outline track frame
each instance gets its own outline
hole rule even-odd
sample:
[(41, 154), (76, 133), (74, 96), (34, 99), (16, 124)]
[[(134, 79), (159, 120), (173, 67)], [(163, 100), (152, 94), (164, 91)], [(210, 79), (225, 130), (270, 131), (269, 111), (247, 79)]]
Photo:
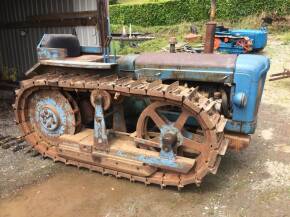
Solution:
[[(164, 84), (160, 81), (148, 82), (145, 80), (135, 80), (130, 77), (120, 78), (116, 75), (102, 76), (87, 72), (83, 73), (60, 71), (55, 68), (48, 73), (36, 76), (30, 79), (21, 82), (21, 88), (16, 91), (16, 100), (14, 105), (15, 111), (16, 121), (24, 134), (26, 140), (41, 154), (45, 157), (71, 165), (82, 167), (105, 174), (110, 174), (119, 178), (121, 177), (126, 178), (132, 181), (139, 181), (148, 184), (157, 184), (162, 187), (169, 186), (175, 186), (180, 189), (186, 185), (194, 183), (199, 185), (204, 177), (209, 173), (216, 174), (222, 155), (224, 155), (228, 146), (228, 142), (223, 133), (224, 128), (227, 120), (215, 109), (216, 102), (203, 96), (199, 93), (197, 88), (188, 88), (181, 86), (176, 82), (170, 85)], [(35, 92), (44, 89), (48, 91), (52, 90), (90, 92), (97, 90), (102, 91), (106, 91), (114, 96), (131, 96), (148, 97), (153, 100), (162, 102), (166, 102), (180, 105), (196, 115), (200, 120), (206, 133), (211, 138), (206, 156), (193, 163), (195, 166), (186, 170), (177, 172), (165, 170), (169, 168), (155, 167), (141, 160), (133, 156), (140, 156), (140, 153), (136, 154), (134, 149), (126, 152), (123, 156), (116, 150), (119, 155), (106, 152), (98, 152), (92, 147), (85, 147), (85, 144), (77, 144), (78, 152), (73, 150), (71, 143), (60, 137), (56, 145), (52, 145), (39, 136), (33, 129), (29, 123), (27, 101), (30, 95)], [(140, 143), (145, 142), (140, 138), (133, 136), (133, 143)], [(60, 147), (67, 146), (71, 154), (64, 154)], [(135, 172), (135, 168), (139, 168), (142, 167), (142, 174)], [(173, 158), (171, 162), (178, 162), (177, 158)], [(161, 156), (154, 157), (160, 161)], [(116, 167), (116, 161), (120, 166)]]

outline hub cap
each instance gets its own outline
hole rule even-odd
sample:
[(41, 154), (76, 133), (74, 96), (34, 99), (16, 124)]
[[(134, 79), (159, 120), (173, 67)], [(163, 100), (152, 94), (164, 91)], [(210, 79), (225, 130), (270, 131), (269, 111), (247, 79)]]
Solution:
[(40, 117), (39, 119), (41, 124), (45, 129), (49, 131), (53, 131), (57, 129), (59, 127), (59, 123), (60, 119), (57, 113), (55, 108), (52, 108), (49, 106), (45, 107), (40, 111)]
[(38, 134), (41, 137), (52, 143), (55, 139), (64, 134), (74, 134), (76, 131), (76, 116), (74, 110), (72, 104), (62, 93), (56, 90), (42, 90), (35, 93), (30, 99), (29, 105), (30, 117), (30, 122), (33, 128)]

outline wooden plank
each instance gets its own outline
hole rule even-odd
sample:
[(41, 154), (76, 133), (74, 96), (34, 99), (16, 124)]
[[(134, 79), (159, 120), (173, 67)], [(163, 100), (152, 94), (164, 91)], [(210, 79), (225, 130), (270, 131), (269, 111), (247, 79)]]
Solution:
[(73, 12), (65, 13), (55, 13), (42, 15), (34, 16), (27, 17), (25, 21), (18, 22), (14, 22), (0, 23), (0, 28), (19, 28), (40, 27), (48, 27), (69, 26), (96, 26), (97, 22), (97, 11), (92, 11)]
[(140, 176), (145, 176), (143, 177), (149, 176), (156, 172), (156, 168), (144, 165), (143, 164), (142, 162), (136, 161), (131, 160), (113, 156), (107, 153), (100, 152), (94, 156), (89, 153), (85, 152), (81, 152), (79, 148), (75, 146), (69, 145), (64, 142), (59, 145), (59, 156), (72, 159), (75, 159), (81, 162), (86, 162), (92, 164), (101, 166), (105, 168), (113, 169), (115, 171), (120, 171)]
[(121, 172), (126, 172), (134, 175), (149, 176), (156, 172), (157, 168), (149, 166), (146, 166), (141, 162), (114, 156), (103, 152), (94, 152), (94, 156), (96, 157), (96, 156), (101, 158), (101, 164), (112, 169), (119, 170), (123, 171)]
[(74, 19), (70, 19), (55, 21), (48, 20), (39, 22), (26, 21), (22, 22), (14, 22), (4, 23), (0, 23), (0, 29), (11, 29), (11, 28), (15, 29), (28, 28), (47, 27), (64, 27), (69, 26), (67, 27), (82, 26), (95, 26), (97, 22), (94, 20), (93, 20), (86, 18), (76, 18)]
[(35, 16), (28, 17), (29, 22), (30, 21), (39, 22), (43, 21), (52, 20), (53, 21), (58, 20), (81, 18), (92, 18), (96, 17), (97, 13), (96, 9), (95, 11), (86, 11), (74, 12), (58, 13), (54, 13), (45, 15)]
[(61, 136), (60, 139), (61, 140), (63, 140), (69, 142), (73, 142), (77, 143), (81, 141), (82, 140), (83, 140), (88, 137), (90, 136), (94, 137), (93, 136), (94, 133), (92, 129), (86, 129), (84, 130), (79, 133), (74, 135), (70, 135), (66, 134)]
[(65, 60), (68, 61), (68, 60), (71, 61), (88, 62), (99, 62), (103, 60), (103, 56), (99, 55), (82, 55), (78, 57), (66, 57)]

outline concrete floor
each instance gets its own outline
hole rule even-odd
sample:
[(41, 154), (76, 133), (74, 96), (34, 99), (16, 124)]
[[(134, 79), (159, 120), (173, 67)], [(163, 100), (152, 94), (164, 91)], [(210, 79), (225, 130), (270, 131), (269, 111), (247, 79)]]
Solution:
[[(237, 217), (248, 216), (283, 217), (290, 216), (290, 120), (290, 79), (274, 83), (267, 82), (259, 116), (259, 123), (257, 131), (253, 138), (251, 146), (246, 150), (240, 153), (230, 152), (223, 158), (218, 174), (214, 176), (208, 176), (200, 188), (193, 186), (187, 187), (180, 192), (173, 188), (162, 190), (157, 186), (145, 186), (139, 183), (131, 183), (126, 180), (105, 176), (95, 173), (91, 173), (86, 170), (78, 170), (73, 167), (66, 167), (61, 164), (54, 164), (49, 160), (43, 160), (39, 157), (33, 158), (23, 152), (13, 153), (9, 150), (0, 150), (0, 217), (38, 217), (55, 216), (85, 217), (94, 216), (107, 217), (138, 216), (149, 217), (157, 216), (161, 217), (180, 216), (224, 216)], [(285, 62), (289, 61), (290, 51), (290, 45), (286, 45), (272, 37), (265, 53), (271, 57), (272, 63), (271, 73), (282, 71)], [(13, 114), (6, 101), (1, 100), (0, 105), (0, 129), (2, 134), (19, 135), (13, 122)]]

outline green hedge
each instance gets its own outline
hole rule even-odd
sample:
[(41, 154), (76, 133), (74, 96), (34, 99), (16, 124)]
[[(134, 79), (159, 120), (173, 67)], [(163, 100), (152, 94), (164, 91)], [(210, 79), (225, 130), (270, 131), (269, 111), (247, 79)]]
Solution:
[[(111, 21), (114, 24), (127, 24), (131, 23), (135, 25), (146, 26), (171, 25), (185, 21), (191, 22), (203, 20), (207, 20), (209, 18), (210, 4), (210, 0), (174, 0), (176, 1), (171, 1), (160, 3), (135, 4), (129, 5), (123, 4), (113, 5), (110, 7)], [(259, 13), (263, 11), (276, 11), (280, 14), (285, 14), (290, 12), (290, 0), (218, 0), (217, 11), (217, 18), (232, 19)]]

